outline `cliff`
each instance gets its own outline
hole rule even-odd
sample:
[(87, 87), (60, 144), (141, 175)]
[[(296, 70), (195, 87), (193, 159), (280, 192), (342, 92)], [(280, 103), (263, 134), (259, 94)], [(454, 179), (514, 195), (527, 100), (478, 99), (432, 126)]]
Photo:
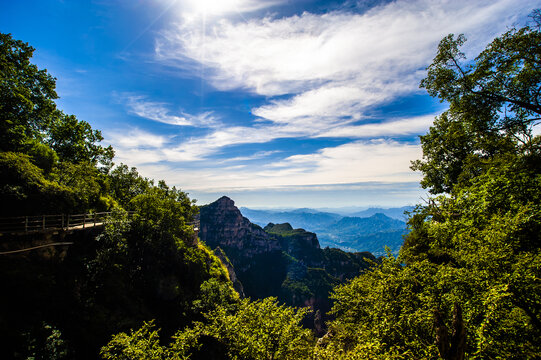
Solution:
[(321, 249), (316, 234), (302, 229), (294, 229), (289, 223), (281, 224), (268, 224), (264, 229), (252, 223), (244, 217), (231, 199), (223, 197), (212, 203), (200, 208), (200, 239), (217, 252), (224, 252), (232, 265), (237, 278), (242, 285), (246, 296), (256, 298), (275, 296), (289, 305), (300, 306), (309, 306), (324, 313), (328, 311), (331, 305), (328, 296), (333, 287), (359, 274), (370, 266), (370, 261), (377, 261), (371, 253), (348, 253), (338, 249)]
[(251, 223), (247, 218), (243, 217), (241, 213), (230, 198), (224, 196), (216, 201), (200, 208), (200, 237), (206, 244), (212, 248), (219, 246), (225, 250), (226, 248), (242, 250), (244, 256), (251, 257), (262, 253), (283, 250), (277, 238), (270, 236), (259, 226)]

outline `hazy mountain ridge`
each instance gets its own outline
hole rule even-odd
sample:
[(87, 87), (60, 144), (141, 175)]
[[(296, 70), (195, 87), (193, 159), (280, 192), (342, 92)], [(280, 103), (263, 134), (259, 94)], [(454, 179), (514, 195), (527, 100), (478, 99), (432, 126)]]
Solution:
[(242, 207), (240, 210), (242, 214), (250, 220), (250, 221), (263, 227), (270, 223), (278, 224), (283, 223), (290, 223), (295, 228), (302, 228), (311, 231), (327, 226), (334, 223), (342, 218), (342, 215), (331, 213), (321, 212), (311, 209), (295, 209), (287, 211), (263, 210), (256, 210)]
[(350, 216), (343, 216), (339, 214), (330, 212), (321, 212), (315, 209), (303, 208), (287, 210), (258, 210), (241, 207), (241, 211), (250, 221), (263, 227), (275, 223), (288, 223), (295, 228), (302, 228), (308, 231), (316, 233), (322, 247), (335, 247), (348, 251), (367, 251), (377, 255), (383, 255), (385, 251), (385, 245), (389, 247), (393, 253), (397, 253), (403, 242), (403, 236), (407, 234), (404, 212), (414, 210), (411, 206), (395, 208), (371, 208), (355, 213)]
[(410, 212), (414, 210), (415, 206), (402, 206), (404, 207), (392, 208), (378, 208), (374, 207), (361, 211), (353, 213), (348, 216), (353, 217), (358, 217), (362, 218), (369, 217), (378, 213), (383, 214), (391, 218), (398, 219), (398, 220), (405, 221), (407, 218), (406, 212)]

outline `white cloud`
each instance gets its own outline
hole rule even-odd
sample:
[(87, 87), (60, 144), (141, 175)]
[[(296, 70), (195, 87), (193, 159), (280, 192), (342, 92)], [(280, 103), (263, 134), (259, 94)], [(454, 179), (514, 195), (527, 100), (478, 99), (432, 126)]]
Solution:
[(114, 143), (117, 146), (125, 148), (136, 148), (147, 147), (158, 148), (162, 147), (169, 141), (169, 137), (155, 134), (143, 131), (139, 129), (133, 129), (127, 132), (125, 131), (114, 131), (109, 133), (106, 140), (108, 142)]
[(333, 138), (368, 138), (411, 135), (416, 135), (424, 133), (432, 123), (435, 115), (428, 115), (417, 117), (399, 119), (381, 123), (344, 126), (333, 126), (329, 124), (324, 127), (312, 126), (311, 121), (292, 122), (282, 125), (257, 125), (253, 127), (228, 127), (215, 130), (206, 136), (191, 139), (175, 147), (171, 147), (164, 151), (170, 161), (198, 161), (218, 152), (225, 151), (226, 147), (237, 145), (248, 144), (266, 143), (278, 138), (296, 138), (303, 137), (320, 138), (324, 137)]
[(262, 159), (267, 157), (273, 154), (279, 153), (282, 151), (261, 151), (257, 152), (252, 155), (235, 157), (233, 158), (229, 158), (222, 161), (222, 163), (227, 163), (243, 161), (249, 161)]
[[(358, 119), (363, 103), (366, 103), (368, 98), (373, 98), (372, 94), (363, 93), (362, 90), (356, 87), (344, 86), (336, 86), (334, 87), (322, 87), (317, 89), (311, 90), (287, 100), (273, 100), (271, 103), (252, 110), (253, 114), (271, 121), (275, 123), (286, 124), (327, 126), (332, 124), (344, 122), (343, 118), (347, 118), (346, 123), (353, 119)], [(321, 124), (314, 124), (318, 122)]]
[(166, 103), (148, 100), (145, 96), (139, 95), (125, 95), (121, 97), (124, 101), (127, 107), (129, 113), (136, 115), (143, 118), (171, 125), (204, 127), (215, 126), (217, 123), (217, 119), (211, 112), (207, 112), (195, 115), (188, 114), (182, 111), (179, 111), (179, 115), (173, 115), (169, 109), (170, 105)]
[[(313, 154), (292, 156), (271, 166), (278, 169), (282, 168), (286, 169), (299, 168), (309, 169), (310, 176), (301, 176), (297, 181), (301, 184), (310, 185), (332, 183), (337, 183), (336, 179), (340, 179), (339, 183), (351, 183), (377, 181), (400, 182), (417, 180), (418, 176), (409, 169), (410, 161), (420, 158), (421, 154), (420, 146), (415, 144), (405, 144), (390, 140), (374, 140), (370, 141), (358, 141), (335, 147), (325, 148)], [(268, 170), (267, 175), (272, 176), (274, 170)]]
[[(181, 21), (162, 34), (156, 44), (156, 57), (182, 69), (187, 58), (207, 67), (208, 80), (219, 90), (241, 89), (270, 97), (268, 103), (251, 110), (256, 117), (272, 122), (280, 127), (269, 128), (278, 138), (298, 133), (308, 137), (325, 133), (342, 137), (345, 133), (363, 131), (367, 133), (382, 130), (384, 126), (336, 129), (362, 117), (366, 110), (404, 95), (424, 91), (418, 89), (418, 84), (435, 53), (438, 42), (449, 33), (465, 33), (473, 40), (464, 48), (471, 54), (478, 52), (493, 36), (502, 31), (519, 16), (528, 13), (535, 4), (533, 0), (517, 2), (512, 0), (484, 1), (454, 0), (400, 0), (375, 7), (363, 14), (340, 11), (323, 14), (304, 13), (300, 15), (280, 18), (266, 17), (236, 22), (224, 19), (209, 23), (208, 32), (198, 24)], [(229, 136), (230, 141), (221, 142), (227, 144), (233, 142), (230, 131), (221, 131), (212, 136)], [(289, 95), (289, 98), (274, 99), (275, 95)], [(262, 142), (262, 138), (256, 136), (254, 142)]]
[[(209, 128), (208, 133), (174, 144), (166, 139), (147, 137), (138, 141), (120, 140), (122, 156), (133, 156), (142, 173), (157, 178), (164, 178), (187, 189), (209, 191), (313, 186), (317, 187), (364, 183), (410, 183), (419, 180), (419, 175), (409, 169), (410, 161), (421, 157), (420, 145), (397, 142), (397, 138), (423, 133), (433, 121), (434, 114), (404, 118), (392, 117), (376, 124), (367, 115), (368, 111), (401, 97), (419, 92), (418, 85), (435, 54), (438, 42), (449, 33), (465, 33), (470, 40), (464, 49), (470, 58), (484, 48), (491, 39), (536, 5), (536, 0), (494, 0), (397, 0), (360, 14), (337, 11), (325, 14), (304, 13), (299, 16), (254, 18), (237, 22), (228, 19), (210, 20), (206, 29), (192, 18), (182, 17), (156, 40), (156, 59), (180, 71), (198, 64), (206, 69), (194, 75), (207, 74), (205, 79), (220, 91), (242, 90), (267, 97), (264, 104), (252, 109), (254, 123), (227, 127), (220, 124), (212, 112), (194, 116), (171, 110), (171, 105), (135, 95), (126, 97), (126, 104), (130, 112), (138, 116), (162, 123)], [(335, 147), (327, 147), (310, 154), (296, 155), (269, 164), (270, 153), (259, 153), (223, 160), (228, 147), (236, 145), (266, 143), (279, 138), (324, 138), (363, 139)], [(239, 11), (246, 13), (273, 5), (273, 1), (262, 2), (244, 1)], [(220, 153), (222, 160), (213, 160), (213, 156)], [(189, 161), (190, 171), (182, 168)]]
[(267, 164), (247, 164), (233, 167), (214, 162), (211, 167), (209, 162), (202, 168), (194, 167), (189, 170), (175, 170), (175, 165), (149, 163), (138, 166), (143, 174), (149, 174), (156, 178), (164, 178), (175, 184), (181, 184), (184, 189), (203, 191), (217, 191), (249, 189), (318, 186), (325, 186), (333, 184), (345, 184), (374, 182), (397, 183), (419, 181), (419, 174), (413, 172), (409, 169), (410, 161), (419, 158), (421, 154), (420, 146), (413, 144), (403, 144), (393, 141), (375, 140), (377, 141), (359, 141), (335, 147), (329, 147), (312, 154), (291, 156), (279, 162)]
[(272, 18), (256, 19), (235, 23), (228, 20), (222, 20), (212, 25), (207, 34), (189, 24), (181, 23), (164, 34), (157, 42), (158, 59), (192, 58), (215, 71), (210, 80), (218, 89), (246, 88), (263, 95), (273, 95), (297, 93), (308, 88), (314, 88), (328, 81), (337, 82), (349, 81), (367, 90), (374, 89), (380, 91), (411, 89), (411, 83), (402, 78), (426, 66), (433, 56), (438, 41), (450, 32), (478, 33), (487, 40), (513, 22), (512, 15), (533, 7), (535, 1), (522, 1), (518, 4), (511, 0), (487, 1), (462, 1), (402, 0), (378, 7), (364, 14), (336, 12), (321, 15), (306, 13), (301, 15), (276, 19)]
[(342, 137), (349, 138), (364, 138), (387, 137), (409, 135), (420, 135), (425, 133), (432, 124), (436, 115), (437, 114), (429, 115), (395, 120), (378, 123), (365, 124), (352, 126), (342, 126), (333, 128), (327, 131), (322, 131), (314, 137), (321, 137), (338, 138)]
[(196, 21), (203, 17), (204, 19), (226, 16), (232, 14), (239, 14), (250, 13), (277, 5), (284, 2), (284, 0), (187, 0), (177, 1), (171, 4), (171, 0), (167, 0), (168, 6), (172, 6), (177, 13), (186, 21)]

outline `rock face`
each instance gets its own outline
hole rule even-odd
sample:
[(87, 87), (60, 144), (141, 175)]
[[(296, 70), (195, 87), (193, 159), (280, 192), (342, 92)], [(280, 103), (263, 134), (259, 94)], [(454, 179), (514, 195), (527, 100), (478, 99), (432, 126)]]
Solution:
[(324, 315), (331, 307), (328, 296), (333, 287), (359, 274), (371, 265), (366, 258), (375, 262), (375, 257), (369, 253), (348, 253), (338, 249), (321, 249), (316, 234), (300, 229), (294, 229), (289, 223), (281, 224), (269, 224), (263, 229), (244, 218), (232, 200), (224, 196), (213, 203), (200, 208), (200, 238), (217, 253), (223, 251), (225, 260), (229, 259), (232, 265), (229, 276), (235, 279), (235, 289), (242, 289), (247, 297), (256, 298), (275, 296), (281, 301), (294, 306), (310, 306)]
[(303, 229), (295, 229), (288, 223), (280, 224), (276, 224), (270, 223), (263, 229), (268, 233), (279, 235), (285, 237), (289, 240), (287, 243), (282, 244), (283, 247), (287, 247), (296, 244), (302, 247), (321, 248), (316, 234), (311, 232), (306, 231)]
[(251, 257), (263, 253), (282, 250), (280, 243), (277, 238), (271, 236), (267, 233), (259, 226), (251, 223), (247, 218), (243, 217), (241, 213), (230, 198), (224, 196), (211, 204), (201, 207), (200, 212), (200, 237), (206, 244), (212, 248), (220, 247), (224, 249), (233, 249), (242, 250), (244, 256)]

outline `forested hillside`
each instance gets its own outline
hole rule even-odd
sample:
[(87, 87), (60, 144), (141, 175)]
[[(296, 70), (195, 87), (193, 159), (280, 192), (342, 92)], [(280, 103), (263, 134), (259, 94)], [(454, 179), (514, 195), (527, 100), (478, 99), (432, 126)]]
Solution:
[[(541, 139), (537, 125), (541, 116), (541, 16), (535, 11), (531, 26), (512, 28), (492, 41), (475, 59), (469, 61), (461, 51), (466, 36), (449, 35), (441, 41), (421, 87), (450, 106), (421, 138), (423, 157), (413, 163), (412, 169), (423, 173), (421, 184), (432, 196), (417, 207), (408, 221), (409, 233), (397, 257), (390, 254), (354, 279), (333, 289), (332, 321), (327, 321), (328, 332), (322, 337), (301, 325), (310, 308), (293, 308), (280, 303), (275, 297), (242, 300), (233, 287), (228, 269), (208, 246), (196, 238), (191, 224), (199, 210), (185, 193), (160, 181), (156, 184), (125, 165), (114, 166), (113, 148), (101, 146), (102, 135), (87, 123), (56, 108), (55, 78), (31, 63), (32, 47), (5, 34), (0, 34), (0, 192), (3, 216), (105, 210), (112, 212), (103, 230), (87, 239), (77, 239), (62, 257), (43, 257), (38, 251), (0, 257), (0, 278), (5, 290), (0, 298), (0, 335), (4, 341), (0, 357), (10, 359), (299, 359), (540, 359), (541, 353)], [(278, 249), (297, 235), (292, 229), (271, 226), (266, 230), (282, 238), (267, 239), (258, 226), (246, 240), (255, 258), (258, 248)], [(10, 245), (15, 235), (1, 236), (2, 246)]]
[[(219, 304), (237, 301), (238, 297), (220, 260), (203, 244), (198, 241), (190, 222), (194, 220), (197, 208), (184, 192), (142, 177), (134, 169), (121, 164), (113, 168), (113, 148), (100, 146), (102, 135), (87, 123), (56, 108), (55, 79), (45, 70), (40, 70), (30, 62), (33, 50), (29, 45), (14, 39), (8, 34), (0, 34), (0, 199), (2, 216), (45, 214), (73, 214), (109, 210), (112, 214), (102, 231), (88, 231), (56, 235), (74, 244), (66, 250), (56, 250), (53, 246), (45, 252), (31, 251), (0, 255), (0, 280), (4, 289), (0, 298), (0, 335), (3, 340), (0, 357), (6, 359), (95, 359), (112, 334), (140, 327), (143, 322), (154, 319), (166, 337), (195, 320), (204, 318), (202, 314)], [(15, 235), (2, 232), (0, 248), (4, 250), (22, 250), (43, 234)], [(127, 211), (134, 212), (128, 219)]]

